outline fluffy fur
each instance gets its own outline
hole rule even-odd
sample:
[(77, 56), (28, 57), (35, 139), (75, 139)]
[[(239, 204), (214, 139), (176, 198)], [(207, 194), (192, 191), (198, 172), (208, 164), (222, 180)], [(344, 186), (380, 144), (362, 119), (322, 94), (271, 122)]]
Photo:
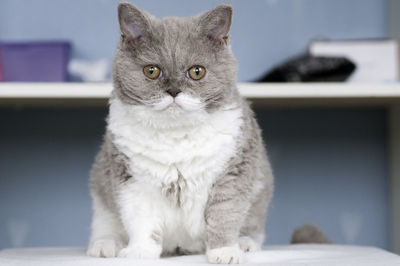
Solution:
[[(210, 263), (239, 263), (243, 261), (243, 252), (258, 250), (264, 239), (264, 228), (266, 212), (273, 190), (273, 178), (261, 137), (260, 129), (247, 102), (240, 97), (236, 85), (237, 65), (230, 46), (228, 35), (232, 17), (232, 7), (225, 4), (196, 17), (157, 19), (127, 3), (119, 5), (119, 17), (121, 37), (116, 53), (114, 67), (114, 89), (110, 102), (110, 109), (104, 142), (93, 166), (90, 182), (94, 213), (88, 254), (92, 256), (112, 257), (157, 258), (161, 255), (206, 253)], [(207, 72), (203, 79), (196, 81), (189, 78), (185, 71), (196, 65), (203, 66)], [(157, 65), (163, 72), (157, 80), (151, 80), (143, 75), (143, 68), (147, 65)], [(180, 92), (175, 98), (165, 92), (170, 88), (179, 88)]]

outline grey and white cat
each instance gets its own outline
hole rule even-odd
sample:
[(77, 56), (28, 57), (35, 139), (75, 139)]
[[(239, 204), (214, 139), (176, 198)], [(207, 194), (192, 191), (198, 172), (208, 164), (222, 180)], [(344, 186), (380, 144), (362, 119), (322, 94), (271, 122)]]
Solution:
[(157, 19), (128, 3), (120, 3), (118, 12), (121, 35), (116, 53), (113, 72), (114, 88), (110, 101), (110, 109), (104, 142), (92, 169), (90, 183), (94, 212), (90, 242), (87, 253), (92, 256), (107, 257), (155, 258), (168, 254), (196, 254), (206, 252), (209, 263), (240, 263), (243, 259), (243, 252), (258, 250), (264, 240), (264, 227), (267, 208), (273, 192), (273, 178), (259, 128), (249, 104), (240, 96), (236, 85), (237, 65), (231, 49), (229, 34), (232, 18), (232, 7), (226, 3), (198, 16), (182, 18), (172, 17)]

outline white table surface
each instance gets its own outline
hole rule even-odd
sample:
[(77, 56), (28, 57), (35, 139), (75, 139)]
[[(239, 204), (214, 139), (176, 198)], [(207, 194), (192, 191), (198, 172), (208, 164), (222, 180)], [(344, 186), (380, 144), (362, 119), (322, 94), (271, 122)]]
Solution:
[[(274, 246), (266, 246), (263, 251), (251, 253), (246, 253), (244, 265), (283, 265), (287, 266), (296, 265), (307, 265), (311, 266), (316, 265), (320, 266), (345, 265), (357, 266), (358, 265), (385, 265), (389, 266), (394, 265), (400, 265), (400, 256), (394, 254), (377, 248), (370, 247), (332, 245), (310, 245), (302, 244), (300, 245)], [(156, 260), (140, 260), (121, 258), (93, 258), (85, 255), (85, 248), (81, 247), (60, 247), (56, 248), (38, 248), (16, 249), (7, 249), (0, 251), (0, 266), (45, 266), (49, 265), (72, 266), (94, 266), (98, 265), (123, 266), (142, 265), (146, 266), (161, 265), (176, 265), (180, 266), (189, 265), (203, 265), (207, 264), (205, 255), (184, 256), (163, 258)]]

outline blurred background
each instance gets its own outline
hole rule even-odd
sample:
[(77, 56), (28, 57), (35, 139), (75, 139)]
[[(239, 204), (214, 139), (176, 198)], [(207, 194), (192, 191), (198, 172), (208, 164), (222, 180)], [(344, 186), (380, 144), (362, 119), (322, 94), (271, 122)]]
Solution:
[[(262, 128), (276, 178), (276, 192), (267, 218), (267, 244), (288, 244), (293, 230), (307, 221), (317, 224), (335, 244), (370, 245), (391, 250), (388, 141), (388, 110), (385, 106), (306, 107), (273, 107), (256, 105), (256, 113)], [(239, 64), (239, 82), (263, 81), (267, 82), (306, 81), (371, 82), (392, 83), (398, 81), (398, 42), (391, 38), (399, 37), (399, 18), (400, 6), (398, 0), (304, 0), (202, 1), (184, 0), (164, 1), (160, 0), (146, 1), (136, 0), (134, 4), (158, 17), (195, 15), (224, 2), (231, 2), (234, 8), (234, 20), (231, 32), (232, 45)], [(0, 107), (0, 249), (14, 247), (87, 245), (91, 215), (91, 204), (88, 189), (88, 174), (95, 155), (99, 148), (105, 128), (106, 106), (54, 107), (38, 106), (32, 107), (17, 103)], [(117, 0), (0, 0), (0, 78), (4, 83), (17, 81), (88, 82), (109, 82), (111, 61), (119, 34), (117, 18)]]

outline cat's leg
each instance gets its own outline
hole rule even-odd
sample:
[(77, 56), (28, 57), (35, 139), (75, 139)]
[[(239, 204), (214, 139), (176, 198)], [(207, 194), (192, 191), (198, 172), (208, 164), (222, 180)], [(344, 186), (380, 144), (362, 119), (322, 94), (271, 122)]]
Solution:
[(266, 215), (267, 210), (272, 194), (272, 184), (271, 184), (264, 187), (264, 189), (260, 191), (256, 198), (253, 202), (247, 214), (246, 218), (240, 231), (239, 245), (242, 250), (246, 252), (250, 252), (259, 251), (264, 241), (265, 235), (264, 229), (265, 225)]
[(242, 156), (242, 161), (231, 168), (229, 174), (217, 180), (212, 188), (205, 212), (207, 237), (207, 253), (208, 261), (212, 263), (241, 263), (243, 260), (244, 251), (256, 250), (260, 248), (263, 241), (263, 236), (266, 210), (273, 191), (273, 179), (268, 165), (264, 163), (266, 160), (260, 161), (254, 166), (255, 161), (251, 153), (247, 153)]
[(240, 192), (237, 181), (237, 177), (232, 175), (228, 175), (214, 183), (205, 212), (207, 237), (207, 255), (209, 263), (232, 264), (243, 263), (243, 251), (240, 249), (238, 239), (240, 230), (250, 204), (243, 196)]
[(160, 206), (161, 204), (160, 193), (157, 193), (156, 189), (148, 185), (140, 184), (140, 185), (127, 181), (130, 183), (125, 183), (121, 189), (119, 199), (121, 219), (129, 238), (128, 245), (120, 251), (118, 256), (122, 257), (148, 259), (155, 259), (160, 257), (162, 250), (162, 229), (161, 231), (162, 220), (160, 217)]
[(124, 244), (123, 236), (122, 225), (116, 216), (116, 214), (112, 213), (101, 201), (99, 197), (93, 193), (93, 204), (94, 214), (92, 220), (92, 229), (89, 246), (86, 253), (90, 256), (101, 257), (116, 257), (118, 253)]

